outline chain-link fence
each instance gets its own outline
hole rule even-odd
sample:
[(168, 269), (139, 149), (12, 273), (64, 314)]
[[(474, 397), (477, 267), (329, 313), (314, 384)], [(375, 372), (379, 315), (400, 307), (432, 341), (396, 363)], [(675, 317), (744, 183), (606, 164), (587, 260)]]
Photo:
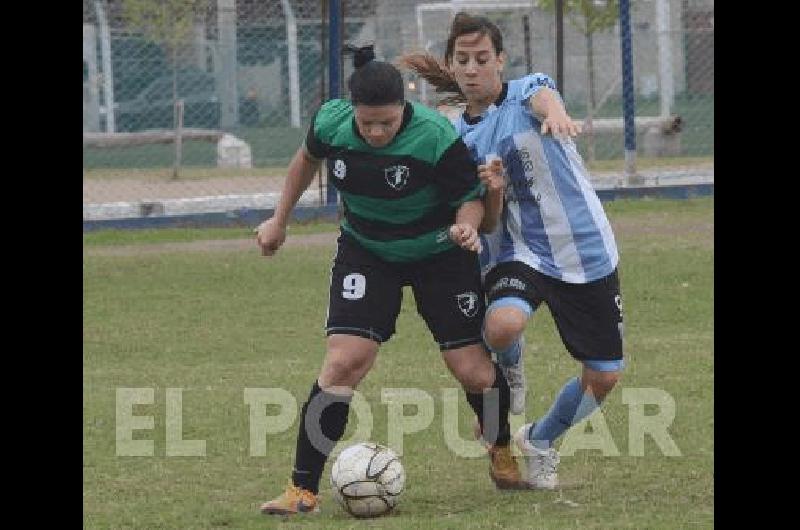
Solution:
[[(272, 206), (288, 162), (301, 142), (313, 112), (328, 96), (328, 3), (324, 0), (83, 0), (84, 117), (84, 219), (214, 211)], [(631, 4), (635, 98), (639, 157), (713, 165), (713, 0), (633, 0)], [(344, 42), (358, 44), (375, 43), (378, 58), (392, 61), (404, 52), (426, 50), (441, 58), (452, 14), (462, 8), (491, 17), (503, 32), (508, 58), (505, 74), (508, 80), (536, 70), (556, 77), (556, 32), (552, 1), (425, 2), (417, 0), (344, 0), (342, 29)], [(586, 18), (568, 8), (574, 3), (566, 1), (562, 92), (570, 115), (592, 122), (578, 142), (583, 156), (601, 172), (623, 158), (621, 71), (619, 27), (614, 16), (607, 26), (595, 24), (587, 35)], [(435, 105), (439, 97), (424, 82), (407, 73), (407, 98)], [(322, 176), (301, 201), (310, 205), (324, 200)], [(615, 9), (617, 0), (586, 0), (594, 10)], [(343, 80), (352, 72), (348, 59), (343, 62)], [(678, 115), (679, 121), (664, 121)]]

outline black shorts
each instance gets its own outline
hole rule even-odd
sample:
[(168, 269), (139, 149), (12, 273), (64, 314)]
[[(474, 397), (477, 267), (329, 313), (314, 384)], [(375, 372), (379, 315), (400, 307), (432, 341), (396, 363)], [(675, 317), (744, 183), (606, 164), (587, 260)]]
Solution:
[(350, 237), (344, 234), (339, 236), (337, 252), (332, 269), (326, 334), (344, 334), (360, 336), (384, 343), (393, 335), (402, 300), (402, 287), (408, 285), (412, 287), (418, 312), (423, 318), (441, 350), (447, 350), (481, 342), (481, 329), (485, 311), (485, 304), (477, 254), (457, 247), (420, 261), (398, 263), (386, 262), (365, 249)]
[(582, 284), (567, 283), (545, 275), (520, 262), (504, 262), (496, 266), (486, 275), (485, 284), (489, 304), (503, 297), (516, 297), (527, 301), (534, 310), (544, 301), (550, 310), (564, 345), (573, 357), (581, 361), (621, 360), (623, 356), (623, 328), (622, 304), (617, 269), (604, 278)]

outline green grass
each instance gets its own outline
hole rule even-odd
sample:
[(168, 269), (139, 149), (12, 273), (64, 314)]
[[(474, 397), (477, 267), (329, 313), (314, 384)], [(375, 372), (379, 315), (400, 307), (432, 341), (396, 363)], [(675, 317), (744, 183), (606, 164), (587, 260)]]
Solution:
[(695, 198), (688, 200), (678, 200), (647, 198), (639, 199), (624, 199), (604, 202), (603, 207), (612, 223), (616, 221), (624, 222), (635, 221), (638, 215), (643, 215), (648, 219), (674, 216), (676, 221), (685, 222), (700, 222), (704, 220), (713, 222), (713, 196), (704, 198)]
[[(228, 239), (253, 238), (252, 228), (236, 227), (232, 228), (164, 228), (131, 230), (119, 229), (106, 229), (83, 233), (83, 244), (87, 246), (120, 245), (184, 242), (217, 239)], [(293, 223), (287, 229), (287, 236), (300, 235), (335, 231), (339, 225), (335, 223), (313, 223)]]
[[(244, 401), (244, 388), (285, 388), (302, 404), (321, 364), (329, 271), (333, 247), (286, 248), (269, 261), (252, 252), (173, 253), (136, 256), (84, 256), (84, 350), (83, 355), (84, 527), (89, 528), (566, 528), (710, 528), (714, 526), (713, 302), (713, 198), (682, 201), (649, 200), (608, 202), (605, 206), (615, 226), (622, 259), (620, 271), (625, 307), (627, 367), (623, 379), (604, 405), (604, 415), (620, 457), (603, 456), (598, 450), (583, 450), (562, 458), (561, 479), (578, 484), (561, 492), (496, 492), (487, 476), (487, 460), (458, 457), (444, 445), (442, 388), (456, 388), (407, 292), (394, 336), (382, 349), (376, 364), (359, 389), (372, 407), (372, 440), (387, 442), (387, 411), (380, 399), (382, 387), (420, 388), (434, 398), (435, 418), (428, 429), (405, 436), (403, 460), (408, 486), (394, 515), (374, 521), (355, 521), (334, 505), (327, 489), (328, 466), (323, 477), (323, 513), (285, 522), (260, 516), (258, 504), (282, 491), (291, 469), (298, 420), (285, 432), (267, 435), (267, 456), (250, 456), (249, 408)], [(548, 312), (541, 310), (527, 330), (526, 370), (533, 392), (529, 397), (527, 416), (532, 419), (543, 413), (564, 381), (577, 373), (577, 364), (566, 354)], [(677, 416), (668, 430), (683, 456), (665, 457), (651, 438), (646, 438), (644, 457), (628, 454), (628, 406), (621, 402), (624, 390), (657, 387), (675, 398)], [(155, 403), (134, 406), (134, 414), (153, 416), (155, 429), (134, 431), (134, 439), (154, 440), (154, 456), (128, 457), (115, 455), (115, 394), (120, 387), (154, 388)], [(183, 440), (206, 440), (206, 456), (166, 457), (166, 388), (183, 388)], [(459, 403), (459, 433), (468, 440), (471, 414), (463, 398)], [(356, 421), (352, 415), (346, 436), (354, 430)], [(512, 427), (523, 421), (514, 416)]]

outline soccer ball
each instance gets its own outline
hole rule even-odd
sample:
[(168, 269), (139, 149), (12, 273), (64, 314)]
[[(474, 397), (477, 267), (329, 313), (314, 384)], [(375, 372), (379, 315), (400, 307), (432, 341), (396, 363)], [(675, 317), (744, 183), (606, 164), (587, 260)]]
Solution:
[(349, 514), (359, 518), (376, 517), (389, 513), (396, 505), (404, 488), (405, 480), (405, 471), (397, 455), (390, 448), (371, 442), (366, 442), (353, 445), (343, 449), (332, 466), (330, 479), (333, 497)]

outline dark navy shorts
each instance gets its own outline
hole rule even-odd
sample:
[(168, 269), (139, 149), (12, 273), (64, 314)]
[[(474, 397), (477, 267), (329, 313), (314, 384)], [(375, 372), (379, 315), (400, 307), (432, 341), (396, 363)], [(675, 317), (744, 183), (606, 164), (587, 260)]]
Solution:
[(395, 325), (401, 306), (403, 286), (411, 286), (418, 310), (442, 351), (482, 342), (481, 331), (485, 310), (485, 299), (482, 287), (478, 254), (456, 247), (420, 261), (410, 262), (387, 262), (364, 248), (352, 238), (344, 234), (339, 236), (337, 252), (332, 269), (326, 335), (345, 334), (365, 337), (381, 343), (386, 341), (395, 333)]
[(573, 357), (583, 362), (619, 360), (623, 359), (623, 326), (622, 303), (617, 269), (606, 277), (583, 284), (568, 283), (545, 275), (521, 262), (505, 262), (497, 265), (486, 274), (485, 285), (489, 305), (501, 299), (514, 298), (525, 300), (534, 311), (542, 302), (547, 303), (563, 343)]

